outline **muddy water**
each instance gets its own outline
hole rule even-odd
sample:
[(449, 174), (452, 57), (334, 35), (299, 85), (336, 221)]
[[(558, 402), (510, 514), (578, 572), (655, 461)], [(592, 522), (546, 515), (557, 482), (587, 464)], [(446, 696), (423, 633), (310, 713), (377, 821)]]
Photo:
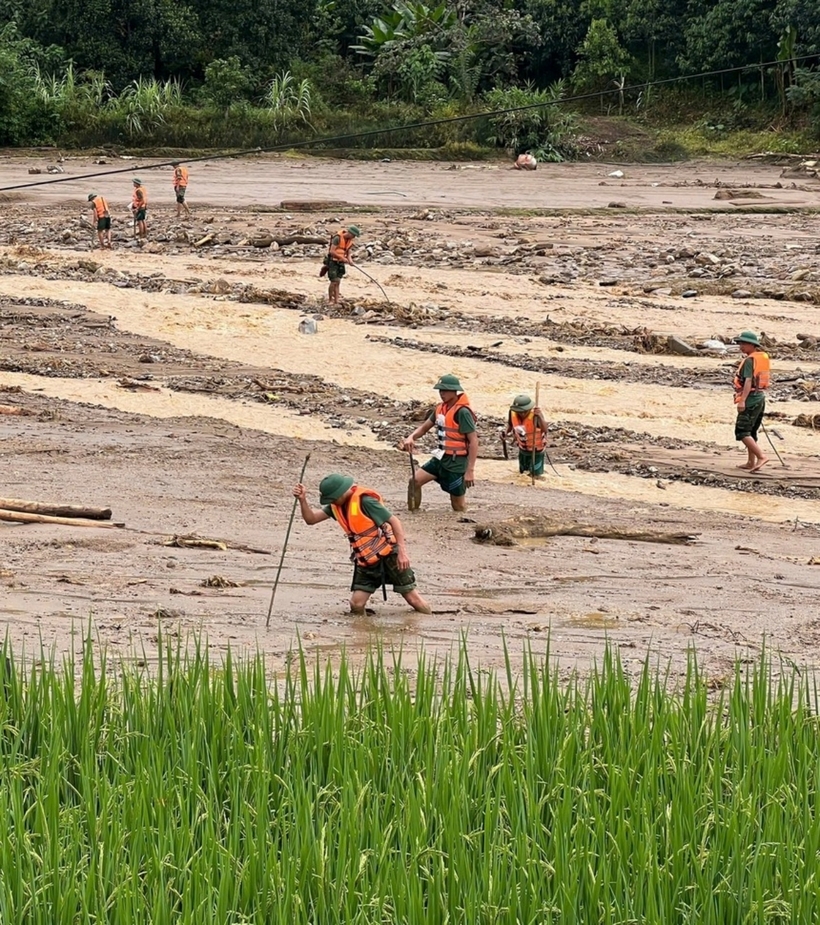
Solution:
[[(632, 285), (603, 289), (594, 282), (579, 281), (570, 286), (545, 286), (533, 275), (499, 273), (477, 270), (370, 265), (365, 268), (384, 286), (389, 296), (402, 304), (431, 302), (442, 307), (478, 316), (509, 315), (540, 323), (547, 316), (558, 322), (579, 320), (597, 323), (605, 321), (631, 327), (648, 327), (657, 332), (702, 338), (748, 329), (763, 329), (771, 336), (793, 342), (798, 331), (814, 331), (815, 311), (811, 304), (758, 299), (747, 301), (708, 296), (690, 300), (646, 297)], [(254, 281), (259, 285), (283, 288), (315, 298), (323, 297), (327, 287), (317, 279), (317, 261), (271, 263), (268, 256), (255, 260), (227, 258), (194, 260), (183, 265), (190, 276), (212, 281), (218, 277)], [(161, 272), (173, 280), (185, 277), (178, 257), (114, 252), (103, 254), (96, 252), (93, 259), (103, 264), (138, 272)], [(379, 291), (362, 275), (351, 271), (342, 285), (345, 296), (351, 298), (379, 298)], [(535, 232), (540, 239), (555, 236), (557, 243), (564, 243), (561, 230)], [(259, 221), (247, 222), (248, 228), (260, 226)], [(462, 233), (469, 241), (470, 228)], [(55, 255), (56, 263), (66, 258)], [(807, 250), (805, 261), (812, 260)], [(632, 297), (621, 298), (624, 291)]]
[[(101, 313), (112, 313), (120, 329), (166, 341), (178, 347), (230, 360), (281, 369), (291, 373), (312, 372), (343, 388), (360, 388), (403, 401), (434, 396), (432, 386), (442, 372), (455, 372), (462, 380), (478, 412), (499, 417), (506, 415), (512, 396), (523, 391), (534, 392), (537, 381), (542, 385), (542, 403), (548, 416), (600, 426), (621, 427), (660, 436), (686, 437), (731, 446), (733, 410), (727, 393), (719, 390), (688, 390), (684, 403), (681, 390), (655, 385), (574, 379), (530, 373), (470, 359), (453, 359), (371, 342), (368, 329), (342, 320), (323, 320), (317, 336), (302, 336), (297, 331), (298, 315), (290, 310), (217, 301), (196, 296), (180, 296), (123, 290), (105, 283), (73, 283), (72, 298)], [(15, 294), (24, 281), (29, 294), (58, 299), (65, 295), (65, 283), (9, 276), (0, 278), (0, 293)], [(817, 453), (817, 440), (809, 430), (789, 434), (789, 453)], [(794, 415), (806, 409), (798, 402), (778, 404), (777, 408)]]
[[(71, 401), (86, 402), (129, 413), (137, 413), (159, 418), (193, 416), (217, 418), (236, 425), (278, 435), (332, 441), (339, 444), (376, 448), (385, 446), (370, 433), (359, 428), (343, 431), (327, 427), (317, 418), (263, 406), (242, 404), (225, 399), (167, 391), (135, 393), (117, 388), (109, 380), (65, 379), (0, 372), (0, 383)], [(803, 523), (820, 522), (820, 503), (797, 499), (793, 502), (776, 498), (668, 481), (665, 492), (658, 489), (654, 480), (639, 479), (615, 473), (590, 473), (558, 465), (558, 474), (536, 483), (535, 490), (559, 490), (650, 505), (665, 504), (671, 507), (707, 512), (720, 511), (776, 522), (798, 519)], [(499, 460), (481, 460), (478, 473), (479, 480), (531, 488), (530, 479), (515, 472), (515, 463)]]
[(538, 491), (561, 490), (649, 505), (665, 504), (672, 508), (681, 508), (708, 513), (718, 511), (778, 523), (799, 519), (801, 523), (820, 523), (820, 502), (797, 499), (793, 501), (750, 493), (732, 491), (680, 482), (665, 482), (666, 490), (658, 489), (655, 479), (641, 479), (615, 473), (592, 473), (557, 465), (558, 477), (551, 473), (544, 481), (537, 481), (533, 489), (529, 477), (519, 475), (507, 461), (482, 460), (479, 477), (491, 481), (516, 485)]
[[(516, 336), (506, 338), (499, 346), (493, 347), (491, 353), (502, 356), (523, 355), (553, 359), (582, 359), (593, 360), (618, 366), (627, 365), (638, 367), (665, 367), (673, 369), (701, 369), (711, 371), (724, 370), (727, 388), (740, 357), (737, 348), (727, 350), (725, 357), (707, 356), (685, 357), (672, 355), (640, 354), (605, 347), (579, 346), (557, 342), (545, 337), (529, 336), (525, 338)], [(484, 348), (497, 344), (502, 335), (496, 334), (484, 334), (472, 332), (468, 335), (431, 328), (422, 328), (401, 334), (408, 339), (433, 344), (463, 347), (467, 343)], [(820, 356), (815, 364), (810, 363), (776, 359), (776, 369), (778, 373), (792, 373), (798, 370), (820, 369)]]
[(343, 430), (328, 427), (321, 420), (297, 414), (289, 410), (252, 403), (248, 405), (222, 398), (183, 393), (162, 389), (158, 392), (134, 392), (119, 388), (109, 380), (52, 378), (16, 373), (0, 372), (0, 383), (6, 386), (19, 386), (25, 390), (69, 401), (90, 403), (111, 409), (159, 418), (168, 418), (192, 416), (217, 418), (240, 427), (254, 429), (277, 435), (373, 448), (384, 446), (376, 440), (371, 431), (356, 427)]

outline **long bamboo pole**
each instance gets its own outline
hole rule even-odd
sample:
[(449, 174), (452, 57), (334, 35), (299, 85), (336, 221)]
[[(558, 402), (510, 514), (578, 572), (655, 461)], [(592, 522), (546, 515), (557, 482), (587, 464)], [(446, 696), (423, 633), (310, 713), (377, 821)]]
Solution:
[[(298, 503), (298, 499), (294, 498), (291, 514), (283, 546), (275, 580), (273, 587), (268, 611), (266, 621), (266, 628), (269, 628), (273, 605), (280, 578), (289, 539)], [(302, 483), (311, 453), (308, 453), (305, 458), (299, 479), (299, 483)]]

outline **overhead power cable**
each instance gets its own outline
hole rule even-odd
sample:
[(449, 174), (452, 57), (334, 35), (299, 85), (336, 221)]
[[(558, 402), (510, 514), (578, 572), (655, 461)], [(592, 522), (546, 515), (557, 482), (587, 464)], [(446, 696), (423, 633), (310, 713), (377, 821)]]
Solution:
[[(785, 62), (774, 60), (690, 74), (575, 95), (554, 100), (442, 118), (357, 132), (282, 143), (267, 147), (258, 147), (233, 151), (223, 151), (191, 158), (178, 157), (170, 160), (78, 175), (65, 175), (42, 180), (0, 187), (0, 193), (66, 182), (72, 182), (127, 173), (135, 173), (170, 166), (176, 163), (192, 163), (322, 146), (384, 135), (496, 117), (510, 113), (522, 112), (594, 99), (614, 94), (623, 95), (662, 86), (688, 81), (704, 79), (744, 71), (755, 71), (774, 66), (782, 66)], [(820, 57), (817, 52), (790, 59), (791, 64)]]

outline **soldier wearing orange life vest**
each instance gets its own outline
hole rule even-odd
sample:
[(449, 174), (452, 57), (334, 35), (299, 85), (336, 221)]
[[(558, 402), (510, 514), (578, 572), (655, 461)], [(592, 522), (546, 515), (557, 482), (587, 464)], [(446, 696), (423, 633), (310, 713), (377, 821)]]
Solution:
[(90, 204), (92, 223), (96, 229), (100, 247), (102, 248), (106, 247), (111, 248), (111, 221), (109, 209), (106, 201), (104, 197), (95, 193), (88, 194), (88, 201)]
[(363, 614), (367, 603), (374, 592), (387, 583), (392, 584), (394, 591), (402, 596), (413, 609), (419, 613), (430, 614), (432, 610), (416, 589), (416, 579), (410, 564), (403, 527), (398, 517), (390, 512), (382, 503), (382, 497), (374, 490), (355, 485), (352, 477), (332, 474), (325, 477), (319, 485), (321, 509), (313, 509), (308, 502), (305, 486), (299, 484), (294, 487), (293, 494), (298, 499), (303, 520), (311, 526), (332, 518), (340, 525), (350, 544), (354, 572), (351, 589), (350, 608), (353, 614)]
[(190, 216), (190, 211), (189, 207), (185, 201), (189, 175), (188, 169), (177, 161), (173, 161), (171, 166), (174, 168), (173, 179), (173, 184), (176, 200), (176, 217), (179, 219), (181, 215), (181, 209), (185, 210), (186, 217)]
[(770, 384), (770, 356), (762, 350), (758, 337), (752, 331), (743, 331), (735, 340), (743, 356), (735, 375), (733, 385), (737, 416), (735, 428), (735, 438), (747, 448), (747, 462), (737, 468), (753, 472), (759, 471), (768, 461), (757, 440), (758, 432), (762, 424), (765, 407), (765, 390)]
[(519, 473), (531, 472), (537, 478), (543, 477), (544, 469), (547, 426), (541, 411), (530, 396), (522, 394), (517, 396), (510, 408), (505, 436), (512, 434), (518, 446)]
[(324, 264), (326, 268), (329, 282), (328, 299), (331, 304), (337, 304), (340, 300), (340, 283), (346, 271), (346, 265), (353, 265), (351, 254), (355, 241), (361, 234), (360, 230), (355, 224), (348, 227), (341, 229), (331, 237), (329, 248)]
[(400, 441), (398, 448), (413, 453), (415, 446), (415, 440), (436, 426), (437, 447), (432, 458), (420, 468), (415, 469), (415, 483), (419, 488), (428, 482), (437, 481), (442, 489), (450, 495), (451, 506), (454, 511), (466, 511), (466, 491), (475, 485), (475, 466), (479, 444), (476, 429), (476, 417), (457, 377), (450, 374), (441, 377), (434, 387), (439, 393), (441, 401), (428, 415), (424, 422), (408, 437)]
[(136, 178), (132, 181), (134, 186), (132, 197), (131, 209), (133, 213), (137, 235), (141, 240), (147, 237), (147, 230), (146, 219), (148, 199), (146, 190), (142, 185), (140, 179)]

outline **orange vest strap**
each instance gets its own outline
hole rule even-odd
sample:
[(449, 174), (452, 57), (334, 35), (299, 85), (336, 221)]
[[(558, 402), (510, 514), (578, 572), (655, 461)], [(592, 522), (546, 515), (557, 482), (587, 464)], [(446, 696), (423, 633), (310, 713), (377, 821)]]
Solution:
[[(332, 259), (338, 262), (344, 262), (352, 248), (355, 238), (345, 229), (340, 229), (331, 239), (329, 254)], [(338, 236), (339, 240), (338, 244), (333, 244), (333, 238)]]
[(458, 412), (463, 408), (467, 408), (475, 421), (476, 416), (469, 404), (469, 400), (465, 394), (461, 393), (449, 409), (443, 401), (436, 407), (435, 418), (438, 448), (446, 455), (463, 456), (468, 455), (468, 440), (466, 435), (460, 432), (457, 417)]
[(378, 525), (363, 512), (362, 505), (363, 498), (370, 497), (381, 503), (383, 497), (371, 489), (354, 486), (353, 493), (345, 506), (335, 504), (331, 505), (335, 518), (346, 535), (351, 547), (351, 558), (356, 564), (366, 567), (376, 564), (380, 559), (394, 553), (396, 543), (393, 531), (389, 524)]
[(516, 441), (520, 450), (527, 452), (542, 452), (546, 446), (546, 435), (544, 430), (535, 423), (535, 414), (532, 410), (524, 414), (516, 412), (511, 412), (511, 421)]
[(747, 360), (751, 359), (753, 364), (752, 385), (751, 392), (762, 392), (770, 386), (770, 357), (766, 352), (754, 350), (754, 352), (743, 357), (735, 374), (733, 383), (736, 394), (740, 394), (745, 386), (746, 379), (743, 375), (743, 370)]

